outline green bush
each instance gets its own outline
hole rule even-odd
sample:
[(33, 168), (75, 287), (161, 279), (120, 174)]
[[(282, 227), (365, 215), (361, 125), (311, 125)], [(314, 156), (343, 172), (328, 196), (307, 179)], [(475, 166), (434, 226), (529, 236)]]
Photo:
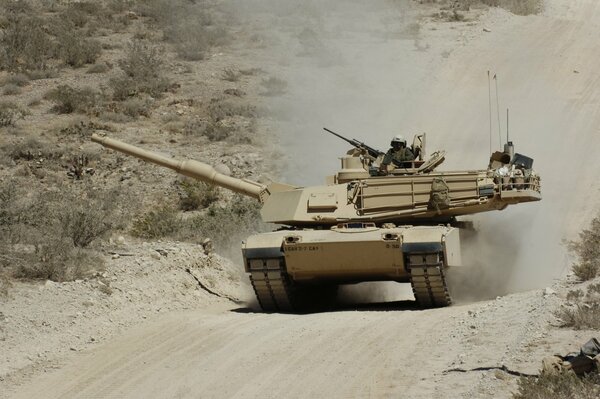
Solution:
[(54, 104), (53, 111), (60, 114), (76, 113), (97, 113), (101, 98), (100, 94), (88, 87), (82, 88), (74, 88), (68, 85), (61, 85), (45, 94), (45, 98), (53, 102)]
[(589, 229), (584, 229), (579, 235), (579, 240), (571, 241), (568, 244), (568, 249), (577, 256), (579, 263), (573, 266), (573, 273), (579, 278), (584, 281), (592, 279), (599, 275), (600, 269), (600, 217), (596, 217), (592, 221)]

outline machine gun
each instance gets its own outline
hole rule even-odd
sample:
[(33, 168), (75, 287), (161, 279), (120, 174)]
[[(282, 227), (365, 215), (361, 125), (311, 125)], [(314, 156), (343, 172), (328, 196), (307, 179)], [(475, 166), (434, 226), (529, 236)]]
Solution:
[(355, 139), (349, 139), (338, 134), (327, 128), (322, 128), (326, 131), (330, 133), (347, 142), (357, 148), (366, 151), (370, 157), (374, 160), (381, 156), (385, 155), (385, 153), (369, 146), (362, 142)]

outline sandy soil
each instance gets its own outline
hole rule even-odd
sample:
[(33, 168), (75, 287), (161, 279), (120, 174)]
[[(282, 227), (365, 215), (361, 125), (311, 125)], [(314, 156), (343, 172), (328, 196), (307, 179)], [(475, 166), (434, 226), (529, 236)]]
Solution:
[[(290, 182), (300, 167), (308, 172), (299, 178), (301, 184), (316, 179), (331, 164), (317, 160), (330, 157), (333, 145), (313, 146), (317, 139), (323, 141), (319, 127), (335, 120), (352, 136), (372, 140), (374, 145), (384, 148), (391, 133), (401, 129), (432, 132), (430, 146), (448, 149), (449, 167), (485, 167), (489, 150), (487, 72), (498, 73), (502, 106), (510, 105), (517, 149), (534, 157), (544, 183), (543, 202), (481, 218), (493, 228), (482, 229), (485, 234), (509, 230), (518, 233), (518, 247), (503, 248), (518, 254), (512, 289), (539, 288), (488, 300), (441, 309), (416, 310), (411, 300), (365, 306), (351, 306), (333, 312), (304, 315), (262, 314), (243, 306), (222, 302), (197, 310), (162, 314), (99, 346), (63, 355), (58, 370), (46, 369), (19, 387), (9, 385), (14, 398), (139, 397), (322, 397), (497, 398), (510, 397), (517, 379), (499, 370), (452, 372), (448, 369), (503, 366), (526, 373), (537, 373), (543, 355), (573, 351), (595, 333), (590, 331), (571, 332), (556, 328), (552, 313), (573, 282), (565, 279), (567, 260), (559, 240), (571, 237), (597, 207), (595, 174), (600, 158), (591, 155), (598, 146), (600, 80), (595, 69), (600, 57), (596, 32), (600, 23), (600, 7), (595, 0), (547, 0), (544, 14), (519, 18), (501, 10), (473, 10), (474, 21), (454, 25), (424, 18), (417, 32), (411, 22), (415, 20), (412, 7), (396, 15), (384, 6), (371, 8), (356, 2), (342, 10), (316, 8), (297, 16), (295, 8), (279, 15), (262, 11), (253, 16), (258, 27), (269, 17), (280, 46), (290, 51), (280, 55), (273, 67), (289, 82), (288, 93), (270, 105), (288, 153)], [(289, 22), (296, 17), (322, 21), (310, 30), (323, 33), (315, 36), (324, 46), (322, 53), (329, 54), (328, 45), (339, 48), (338, 57), (323, 65), (321, 56), (308, 56), (286, 40), (305, 31)], [(406, 11), (411, 16), (400, 30), (391, 29), (389, 19)], [(367, 31), (363, 29), (373, 21), (389, 21)], [(306, 140), (315, 152), (307, 156)], [(339, 31), (343, 21), (356, 21)], [(270, 50), (264, 50), (263, 57), (274, 57)], [(360, 137), (360, 130), (373, 132)]]

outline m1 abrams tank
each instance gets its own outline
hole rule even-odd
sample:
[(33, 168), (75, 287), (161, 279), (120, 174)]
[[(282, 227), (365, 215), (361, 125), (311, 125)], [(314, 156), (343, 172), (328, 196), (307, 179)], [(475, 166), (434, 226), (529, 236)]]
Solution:
[(434, 170), (444, 159), (446, 153), (438, 151), (425, 159), (425, 134), (415, 136), (412, 148), (418, 155), (416, 160), (389, 168), (384, 176), (377, 167), (384, 154), (356, 140), (344, 139), (356, 147), (341, 159), (343, 167), (322, 186), (298, 187), (280, 183), (262, 184), (217, 173), (211, 166), (197, 161), (171, 159), (113, 139), (93, 135), (92, 140), (104, 146), (174, 170), (178, 173), (252, 197), (262, 203), (261, 216), (265, 222), (283, 225), (277, 231), (249, 236), (242, 244), (244, 266), (262, 309), (269, 312), (299, 312), (322, 309), (333, 303), (338, 285), (372, 281), (410, 282), (417, 304), (423, 308), (449, 306), (452, 301), (447, 282), (447, 272), (461, 267), (460, 229), (465, 223), (458, 220), (460, 216), (495, 210), (504, 210), (508, 205), (541, 200), (540, 178), (532, 169), (533, 159), (514, 152), (512, 143), (506, 143), (504, 151), (492, 153), (487, 169), (439, 172)]

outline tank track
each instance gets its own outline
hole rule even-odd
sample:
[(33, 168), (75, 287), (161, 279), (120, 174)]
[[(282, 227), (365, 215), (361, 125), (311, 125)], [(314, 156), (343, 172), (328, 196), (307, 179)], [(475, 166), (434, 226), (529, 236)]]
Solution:
[(295, 310), (291, 298), (291, 292), (289, 279), (285, 267), (284, 258), (269, 258), (265, 259), (249, 259), (250, 275), (250, 280), (260, 305), (264, 311), (271, 312), (281, 311), (284, 312), (291, 312)]
[(405, 258), (407, 269), (410, 275), (411, 286), (416, 300), (420, 307), (428, 308), (449, 306), (451, 303), (451, 298), (449, 292), (444, 271), (443, 252), (431, 252), (429, 253), (419, 253), (407, 254)]

